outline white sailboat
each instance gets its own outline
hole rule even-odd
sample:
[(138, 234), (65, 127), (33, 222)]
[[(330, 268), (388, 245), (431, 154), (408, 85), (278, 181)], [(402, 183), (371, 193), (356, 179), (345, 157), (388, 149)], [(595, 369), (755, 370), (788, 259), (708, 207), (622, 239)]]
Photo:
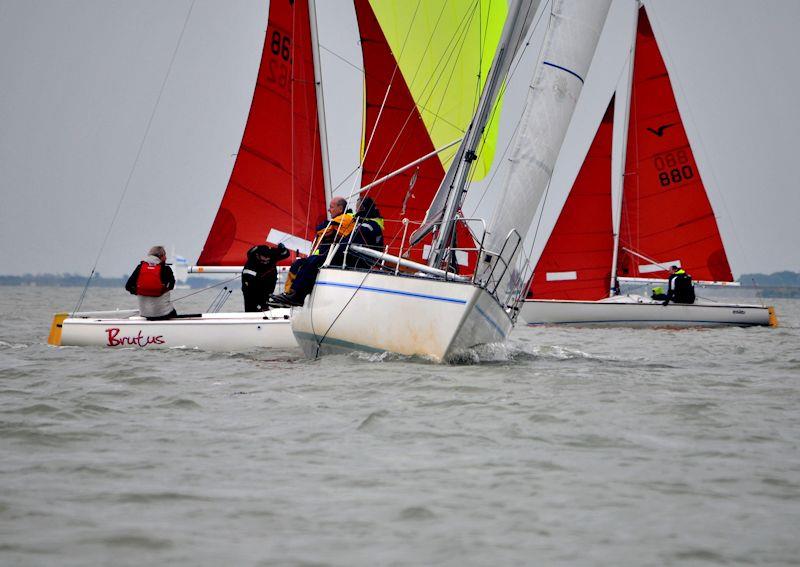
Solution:
[[(463, 219), (459, 214), (473, 165), (479, 155), (481, 136), (515, 55), (525, 38), (539, 2), (531, 0), (513, 2), (496, 53), (473, 118), (456, 155), (428, 209), (423, 225), (402, 241), (397, 254), (382, 253), (351, 245), (345, 253), (371, 257), (376, 263), (371, 271), (333, 266), (330, 255), (303, 307), (293, 309), (292, 330), (307, 356), (351, 350), (376, 351), (423, 356), (442, 362), (457, 356), (463, 350), (480, 345), (504, 341), (513, 327), (530, 272), (526, 267), (527, 259), (520, 253), (522, 241), (550, 175), (591, 60), (611, 1), (599, 0), (588, 2), (555, 2), (551, 8), (544, 44), (530, 89), (512, 154), (518, 166), (512, 170), (498, 211), (488, 226), (482, 219)], [(435, 235), (425, 264), (405, 259), (431, 232)], [(458, 226), (469, 226), (475, 235), (474, 242), (459, 238)], [(471, 273), (453, 273), (461, 263), (470, 266)]]
[[(626, 76), (609, 106), (535, 269), (528, 298), (522, 306), (521, 317), (528, 325), (557, 324), (623, 326), (668, 326), (672, 327), (777, 325), (773, 307), (698, 300), (693, 304), (667, 304), (639, 295), (617, 295), (618, 284), (664, 285), (670, 265), (682, 267), (702, 285), (735, 285), (719, 230), (675, 99), (670, 79), (644, 6), (634, 2), (636, 13)], [(624, 157), (621, 174), (612, 174), (612, 140), (623, 142), (618, 154)], [(614, 204), (612, 185), (621, 185)], [(613, 136), (615, 128), (627, 136)]]
[[(274, 0), (270, 2), (268, 26), (248, 120), (228, 185), (196, 267), (189, 270), (196, 273), (241, 273), (246, 251), (255, 244), (282, 243), (292, 250), (307, 254), (314, 226), (324, 219), (330, 184), (327, 166), (321, 90), (319, 75), (314, 0)], [(248, 350), (257, 347), (298, 348), (290, 328), (288, 308), (254, 313), (205, 313), (161, 321), (153, 321), (140, 317), (137, 310), (60, 313), (54, 316), (48, 341), (52, 345), (81, 346), (161, 348), (184, 347), (226, 351)]]

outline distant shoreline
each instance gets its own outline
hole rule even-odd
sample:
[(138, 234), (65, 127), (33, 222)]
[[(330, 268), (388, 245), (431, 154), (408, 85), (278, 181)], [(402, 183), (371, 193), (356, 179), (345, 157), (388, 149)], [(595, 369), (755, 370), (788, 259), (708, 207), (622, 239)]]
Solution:
[[(0, 286), (43, 287), (85, 287), (87, 280), (87, 276), (75, 274), (26, 274), (21, 276), (11, 275), (0, 275)], [(120, 277), (105, 277), (98, 275), (92, 278), (91, 287), (112, 288), (123, 288), (129, 276), (125, 275)], [(220, 283), (219, 279), (204, 277), (194, 277), (190, 276), (185, 283), (191, 288), (204, 288)]]
[[(760, 296), (766, 298), (800, 298), (800, 274), (792, 272), (779, 272), (771, 275), (759, 274), (743, 274), (740, 281), (753, 283), (755, 285), (743, 285), (735, 289), (745, 291), (752, 291), (754, 296)], [(0, 286), (45, 287), (83, 287), (86, 283), (86, 276), (75, 274), (25, 274), (20, 276), (14, 275), (0, 275)], [(123, 288), (129, 276), (113, 277), (104, 277), (97, 274), (92, 280), (91, 287), (114, 288)], [(221, 281), (216, 278), (190, 276), (186, 282), (190, 288), (204, 288), (217, 284)]]

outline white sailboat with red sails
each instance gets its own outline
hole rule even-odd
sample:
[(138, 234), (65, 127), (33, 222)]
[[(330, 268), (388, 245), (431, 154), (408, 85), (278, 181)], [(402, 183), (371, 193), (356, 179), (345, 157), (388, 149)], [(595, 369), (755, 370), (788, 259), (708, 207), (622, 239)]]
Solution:
[[(616, 294), (618, 284), (665, 284), (670, 265), (680, 266), (702, 285), (735, 285), (719, 229), (678, 108), (668, 73), (644, 6), (633, 3), (637, 12), (625, 83), (610, 102), (585, 159), (536, 266), (530, 288), (530, 297), (523, 305), (520, 317), (529, 325), (556, 324), (626, 326), (657, 326), (776, 325), (777, 321), (772, 307), (738, 304), (699, 299), (693, 304), (662, 303), (644, 296)], [(612, 140), (622, 140), (623, 173), (615, 175), (612, 171)], [(618, 128), (627, 135), (614, 137), (613, 132)], [(621, 186), (614, 197), (613, 185)]]
[[(271, 0), (269, 7), (268, 26), (250, 110), (239, 151), (225, 192), (194, 272), (205, 273), (241, 273), (246, 253), (251, 246), (264, 243), (283, 244), (292, 251), (308, 254), (314, 226), (324, 219), (329, 192), (323, 114), (318, 64), (314, 0)], [(206, 313), (159, 321), (151, 321), (139, 316), (137, 310), (60, 313), (54, 317), (48, 342), (52, 345), (156, 348), (187, 347), (225, 351), (237, 351), (260, 347), (297, 348), (291, 331), (288, 308), (253, 313)]]

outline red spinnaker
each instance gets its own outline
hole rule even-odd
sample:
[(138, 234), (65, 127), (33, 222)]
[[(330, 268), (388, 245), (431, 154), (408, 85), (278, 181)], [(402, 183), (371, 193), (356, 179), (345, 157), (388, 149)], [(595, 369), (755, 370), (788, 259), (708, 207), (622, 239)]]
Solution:
[(608, 296), (609, 292), (613, 245), (611, 209), (611, 165), (614, 97), (612, 97), (579, 173), (534, 271), (531, 290), (533, 299), (598, 300)]
[(637, 29), (620, 235), (620, 258), (618, 275), (632, 277), (666, 277), (665, 271), (640, 271), (640, 266), (651, 263), (622, 250), (627, 248), (661, 263), (680, 261), (682, 267), (696, 279), (705, 280), (729, 281), (733, 279), (716, 221), (680, 116), (669, 77), (644, 8), (640, 9)]
[(226, 191), (198, 262), (199, 265), (240, 265), (244, 263), (246, 250), (256, 244), (262, 244), (272, 228), (311, 241), (315, 226), (325, 218), (326, 208), (308, 8), (308, 0), (270, 0), (267, 31), (251, 107), (242, 141)]

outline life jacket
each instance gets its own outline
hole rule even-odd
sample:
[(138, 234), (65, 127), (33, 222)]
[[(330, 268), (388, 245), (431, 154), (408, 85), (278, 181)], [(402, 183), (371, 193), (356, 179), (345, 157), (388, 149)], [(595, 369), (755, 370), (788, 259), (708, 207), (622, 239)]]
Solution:
[(143, 260), (140, 265), (140, 271), (137, 280), (136, 291), (136, 295), (151, 297), (158, 297), (164, 294), (165, 287), (161, 279), (162, 264), (151, 264)]
[(358, 231), (357, 238), (352, 241), (357, 244), (362, 244), (368, 247), (383, 250), (383, 238), (384, 220), (378, 217), (364, 219)]
[(352, 214), (344, 213), (332, 219), (330, 222), (325, 222), (317, 231), (315, 239), (315, 245), (316, 249), (314, 254), (319, 255), (327, 252), (327, 247), (322, 247), (323, 244), (330, 244), (336, 239), (342, 239), (350, 235), (354, 228), (355, 224), (355, 220)]

